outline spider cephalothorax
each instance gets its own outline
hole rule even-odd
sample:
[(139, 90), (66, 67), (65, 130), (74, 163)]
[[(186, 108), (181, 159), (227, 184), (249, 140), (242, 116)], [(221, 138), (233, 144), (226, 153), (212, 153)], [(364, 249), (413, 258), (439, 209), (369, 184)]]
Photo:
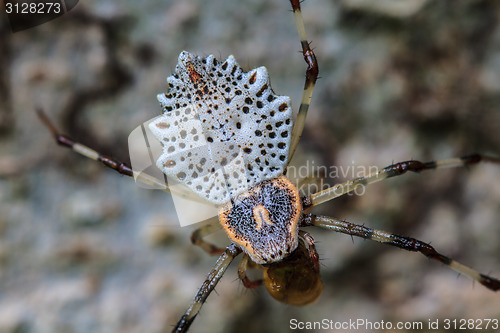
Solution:
[(229, 203), (220, 209), (219, 220), (232, 241), (240, 246), (251, 258), (256, 264), (268, 264), (279, 261), (290, 255), (298, 247), (298, 224), (302, 209), (301, 200), (296, 187), (284, 176), (275, 179), (263, 182), (235, 198)]

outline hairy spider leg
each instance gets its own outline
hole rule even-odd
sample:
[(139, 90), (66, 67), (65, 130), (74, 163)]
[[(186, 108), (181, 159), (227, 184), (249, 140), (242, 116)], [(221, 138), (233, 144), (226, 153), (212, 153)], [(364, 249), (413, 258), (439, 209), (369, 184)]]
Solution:
[(299, 142), (305, 124), (306, 116), (308, 111), (314, 88), (318, 75), (319, 69), (316, 57), (308, 42), (305, 30), (303, 18), (300, 5), (300, 0), (290, 0), (292, 7), (301, 45), (304, 59), (307, 64), (306, 77), (301, 102), (298, 113), (293, 126), (288, 161), (291, 160)]
[(224, 253), (220, 256), (215, 265), (200, 288), (189, 307), (172, 331), (174, 333), (187, 332), (190, 326), (199, 312), (202, 306), (221, 278), (227, 268), (234, 258), (242, 252), (242, 250), (234, 244), (230, 244), (226, 249)]
[(319, 272), (320, 268), (319, 263), (319, 255), (316, 249), (315, 245), (315, 241), (311, 234), (305, 231), (301, 230), (299, 232), (299, 237), (307, 244), (308, 248), (309, 255), (312, 266), (316, 272)]
[(311, 214), (305, 214), (301, 226), (315, 226), (354, 236), (376, 241), (385, 244), (394, 246), (412, 252), (419, 252), (431, 259), (436, 260), (448, 266), (459, 273), (463, 274), (478, 282), (489, 289), (496, 291), (500, 289), (500, 280), (494, 278), (480, 273), (475, 270), (439, 253), (431, 246), (427, 243), (413, 238), (398, 235), (384, 231), (375, 229), (325, 216), (318, 216)]
[(467, 156), (438, 161), (424, 162), (413, 160), (396, 163), (388, 166), (376, 172), (372, 173), (367, 176), (356, 178), (333, 186), (319, 192), (315, 193), (304, 199), (303, 207), (308, 211), (313, 207), (346, 194), (364, 186), (381, 181), (385, 179), (405, 174), (409, 171), (418, 173), (425, 170), (455, 167), (463, 167), (483, 162), (488, 162), (500, 164), (500, 159), (493, 157), (477, 154), (473, 154)]
[(250, 289), (256, 288), (257, 287), (261, 285), (263, 281), (262, 279), (254, 280), (255, 281), (250, 280), (246, 274), (246, 272), (249, 267), (262, 269), (262, 266), (254, 263), (255, 262), (252, 262), (248, 255), (245, 254), (240, 263), (238, 267), (238, 276), (239, 278), (242, 282), (245, 288)]
[(225, 248), (221, 248), (203, 239), (204, 237), (217, 231), (222, 229), (222, 225), (219, 222), (218, 215), (206, 220), (206, 224), (199, 228), (193, 231), (191, 235), (191, 242), (202, 249), (206, 252), (211, 255), (215, 255), (223, 253)]
[(106, 156), (89, 147), (77, 142), (68, 136), (60, 133), (46, 114), (40, 109), (36, 109), (37, 116), (48, 129), (58, 144), (64, 147), (72, 149), (75, 152), (83, 156), (99, 162), (123, 175), (131, 177), (135, 177), (146, 184), (170, 193), (168, 186), (164, 182), (157, 179), (146, 174), (135, 171), (127, 164), (112, 157)]

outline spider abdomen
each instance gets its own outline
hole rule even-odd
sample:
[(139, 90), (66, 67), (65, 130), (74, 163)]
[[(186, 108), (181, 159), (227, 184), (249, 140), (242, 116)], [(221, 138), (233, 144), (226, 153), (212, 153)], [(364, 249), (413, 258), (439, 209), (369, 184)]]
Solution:
[(163, 152), (157, 161), (158, 168), (173, 181), (182, 183), (199, 196), (211, 203), (222, 205), (228, 203), (231, 198), (240, 194), (264, 180), (269, 180), (280, 176), (288, 162), (289, 146), (293, 124), (290, 97), (277, 95), (272, 91), (266, 67), (261, 67), (245, 72), (231, 55), (221, 63), (211, 55), (205, 58), (184, 51), (179, 54), (179, 60), (173, 75), (167, 78), (169, 88), (167, 92), (158, 95), (158, 99), (164, 111), (163, 115), (156, 118), (149, 125), (151, 132), (162, 144)]
[(284, 175), (278, 178), (260, 183), (237, 197), (230, 203), (221, 208), (219, 212), (219, 219), (231, 240), (243, 249), (256, 264), (268, 264), (279, 261), (285, 258), (298, 247), (298, 223), (302, 208), (300, 197), (296, 188)]

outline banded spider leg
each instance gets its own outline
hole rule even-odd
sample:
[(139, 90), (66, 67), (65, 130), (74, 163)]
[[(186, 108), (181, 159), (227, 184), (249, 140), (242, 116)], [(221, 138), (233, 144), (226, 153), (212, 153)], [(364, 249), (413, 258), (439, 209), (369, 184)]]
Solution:
[[(500, 289), (500, 280), (480, 273), (475, 270), (439, 253), (429, 244), (413, 238), (406, 237), (340, 220), (332, 217), (322, 216), (317, 216), (313, 214), (305, 214), (301, 226), (315, 226), (363, 238), (398, 247), (408, 251), (419, 252), (431, 259), (436, 260), (448, 266), (459, 273), (463, 274), (492, 290), (496, 291)], [(342, 183), (313, 194), (304, 199), (304, 212), (309, 212), (313, 207), (356, 190), (361, 187), (393, 177), (402, 175), (408, 172), (420, 172), (426, 170), (454, 167), (462, 167), (484, 162), (500, 164), (500, 160), (496, 158), (477, 154), (467, 156), (438, 161), (424, 162), (413, 160), (392, 164), (377, 172)]]

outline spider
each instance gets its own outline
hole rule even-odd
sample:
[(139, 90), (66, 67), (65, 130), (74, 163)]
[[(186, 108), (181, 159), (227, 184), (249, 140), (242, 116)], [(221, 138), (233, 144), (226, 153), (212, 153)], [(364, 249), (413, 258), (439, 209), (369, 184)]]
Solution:
[[(218, 217), (209, 219), (209, 224), (196, 230), (191, 237), (192, 242), (211, 254), (221, 255), (197, 293), (192, 303), (174, 328), (173, 332), (187, 332), (204, 303), (236, 256), (243, 254), (237, 274), (246, 288), (253, 288), (263, 283), (274, 298), (287, 304), (306, 305), (315, 301), (322, 292), (322, 284), (319, 273), (319, 258), (313, 237), (300, 228), (314, 226), (372, 240), (422, 254), (429, 258), (440, 262), (495, 291), (500, 289), (500, 280), (480, 273), (438, 252), (431, 245), (416, 239), (402, 236), (326, 216), (315, 215), (310, 212), (314, 207), (373, 183), (407, 173), (447, 167), (468, 166), (482, 161), (500, 163), (498, 159), (477, 154), (434, 162), (407, 161), (392, 164), (374, 173), (339, 184), (304, 197), (300, 196), (296, 186), (286, 177), (286, 169), (296, 150), (304, 125), (319, 70), (316, 58), (306, 37), (299, 0), (290, 0), (301, 43), (303, 56), (307, 65), (305, 85), (297, 117), (292, 125), (289, 97), (275, 95), (270, 86), (264, 68), (243, 72), (232, 56), (220, 63), (212, 56), (202, 58), (183, 51), (179, 58), (179, 68), (169, 81), (170, 91), (158, 96), (165, 113), (151, 123), (151, 129), (164, 145), (164, 153), (157, 164), (166, 174), (170, 173), (204, 198), (221, 206)], [(184, 119), (187, 113), (204, 117), (193, 120), (207, 120), (208, 131), (205, 135), (207, 143), (236, 142), (236, 148), (227, 148), (226, 153), (234, 158), (231, 162), (218, 150), (214, 151), (214, 160), (205, 167), (201, 150), (197, 152), (199, 174), (212, 175), (221, 168), (243, 168), (242, 172), (248, 175), (242, 185), (237, 175), (233, 182), (224, 187), (219, 184), (227, 176), (206, 178), (186, 174), (191, 164), (182, 165), (176, 151), (182, 142), (173, 145), (167, 134), (174, 129), (182, 139), (189, 134), (169, 127), (177, 120)], [(142, 177), (144, 181), (157, 184), (162, 182), (139, 173), (126, 164), (101, 154), (60, 133), (41, 110), (38, 115), (60, 145), (67, 147), (84, 156), (99, 161), (122, 174), (133, 177)], [(246, 96), (250, 91), (254, 94), (242, 99), (236, 110), (228, 108), (232, 117), (223, 110), (200, 111), (203, 105), (197, 108), (195, 104), (209, 96), (226, 98), (221, 103), (231, 105), (233, 94)], [(233, 242), (224, 250), (205, 241), (204, 237), (222, 227)], [(209, 79), (212, 72), (199, 69), (211, 67), (223, 71), (221, 77), (230, 79), (226, 85), (243, 82), (247, 90), (231, 89), (226, 96), (219, 78)], [(264, 276), (263, 280), (251, 280), (246, 273), (248, 268), (262, 269)], [(197, 101), (192, 105), (175, 105), (181, 93), (185, 93), (184, 99)], [(191, 85), (192, 90), (182, 91), (183, 87), (175, 83), (183, 80)], [(214, 94), (210, 87), (209, 80), (213, 83), (220, 95)], [(265, 137), (267, 148), (260, 147), (260, 137)], [(260, 107), (258, 102), (268, 103)], [(238, 166), (238, 161), (246, 162)], [(234, 139), (235, 134), (242, 137)]]

